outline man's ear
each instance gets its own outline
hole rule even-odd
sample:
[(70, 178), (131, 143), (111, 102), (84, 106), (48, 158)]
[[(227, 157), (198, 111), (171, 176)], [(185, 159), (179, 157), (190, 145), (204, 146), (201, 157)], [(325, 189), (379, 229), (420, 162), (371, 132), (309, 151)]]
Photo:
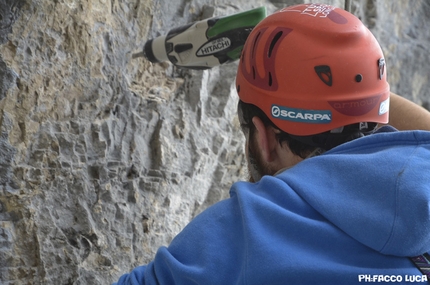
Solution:
[(262, 157), (267, 163), (271, 162), (275, 159), (276, 153), (276, 142), (277, 144), (276, 135), (274, 129), (270, 126), (266, 126), (259, 117), (256, 116), (251, 119), (256, 129), (255, 135), (257, 144), (261, 151)]

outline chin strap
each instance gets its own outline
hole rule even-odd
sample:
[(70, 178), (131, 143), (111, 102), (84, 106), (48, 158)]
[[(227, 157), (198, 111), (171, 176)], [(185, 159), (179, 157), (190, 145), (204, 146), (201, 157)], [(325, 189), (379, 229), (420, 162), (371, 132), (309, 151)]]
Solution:
[(410, 257), (410, 259), (421, 272), (422, 274), (427, 276), (427, 279), (430, 284), (430, 255), (427, 253), (424, 254), (419, 256), (414, 257)]

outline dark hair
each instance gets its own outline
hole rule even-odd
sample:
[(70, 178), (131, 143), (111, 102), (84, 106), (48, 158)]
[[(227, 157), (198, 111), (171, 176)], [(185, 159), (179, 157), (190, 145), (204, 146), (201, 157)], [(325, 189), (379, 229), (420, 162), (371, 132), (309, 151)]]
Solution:
[(277, 139), (280, 144), (286, 142), (291, 151), (302, 158), (304, 158), (318, 148), (320, 148), (326, 151), (341, 144), (369, 134), (373, 132), (377, 125), (377, 123), (357, 123), (343, 127), (340, 132), (334, 133), (330, 131), (314, 135), (306, 136), (298, 136), (289, 134), (283, 131), (275, 125), (261, 109), (252, 104), (245, 103), (239, 99), (238, 112), (240, 112), (243, 118), (243, 122), (241, 122), (241, 128), (248, 128), (250, 137), (252, 137), (255, 131), (255, 127), (251, 119), (256, 116), (261, 119), (266, 126), (271, 126), (280, 131), (276, 136)]

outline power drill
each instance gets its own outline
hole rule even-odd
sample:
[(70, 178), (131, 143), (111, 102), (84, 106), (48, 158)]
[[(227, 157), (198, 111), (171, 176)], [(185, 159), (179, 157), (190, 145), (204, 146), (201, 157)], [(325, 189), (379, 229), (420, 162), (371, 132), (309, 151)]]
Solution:
[(239, 58), (244, 44), (250, 32), (260, 21), (266, 17), (266, 9), (264, 6), (254, 9), (224, 17), (215, 17), (196, 22), (170, 30), (167, 35), (157, 37), (146, 42), (142, 52), (133, 55), (133, 58), (143, 56), (153, 63), (162, 62), (168, 60), (178, 67), (201, 70), (211, 68), (215, 66), (234, 61)]

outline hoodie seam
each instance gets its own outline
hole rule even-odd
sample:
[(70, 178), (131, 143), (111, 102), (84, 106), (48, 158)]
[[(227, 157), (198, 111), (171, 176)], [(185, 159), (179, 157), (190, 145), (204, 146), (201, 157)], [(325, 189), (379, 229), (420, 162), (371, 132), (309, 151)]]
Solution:
[(248, 284), (248, 276), (247, 274), (248, 270), (249, 252), (248, 233), (245, 225), (246, 225), (245, 217), (244, 208), (242, 204), (242, 199), (238, 196), (242, 195), (238, 193), (238, 189), (236, 189), (235, 193), (237, 201), (238, 202), (241, 215), (243, 233), (245, 242), (245, 250), (244, 248), (245, 261), (243, 264), (243, 283), (244, 285)]
[[(421, 135), (420, 137), (418, 133), (423, 131), (401, 131), (404, 132), (409, 132), (413, 134), (413, 138), (404, 137), (400, 138), (396, 138), (396, 139), (390, 142), (383, 140), (382, 141), (377, 137), (382, 136), (387, 136), (397, 134), (401, 132), (396, 132), (382, 133), (376, 133), (363, 138), (360, 138), (344, 144), (342, 145), (352, 144), (346, 150), (341, 146), (336, 147), (326, 152), (328, 154), (341, 154), (345, 152), (356, 151), (360, 151), (366, 149), (370, 146), (375, 147), (381, 147), (379, 146), (387, 147), (400, 144), (405, 145), (417, 145), (417, 143), (424, 144), (430, 144), (430, 139), (423, 139)], [(353, 144), (358, 141), (362, 142), (358, 146)]]
[(395, 194), (395, 210), (393, 223), (391, 229), (389, 236), (387, 240), (379, 252), (383, 253), (386, 248), (387, 247), (388, 247), (391, 241), (397, 226), (398, 217), (399, 205), (399, 194), (400, 196), (399, 189), (399, 185), (404, 173), (411, 160), (411, 159), (415, 154), (419, 146), (415, 146), (415, 147), (411, 153), (408, 157), (408, 158), (399, 172), (396, 179)]

